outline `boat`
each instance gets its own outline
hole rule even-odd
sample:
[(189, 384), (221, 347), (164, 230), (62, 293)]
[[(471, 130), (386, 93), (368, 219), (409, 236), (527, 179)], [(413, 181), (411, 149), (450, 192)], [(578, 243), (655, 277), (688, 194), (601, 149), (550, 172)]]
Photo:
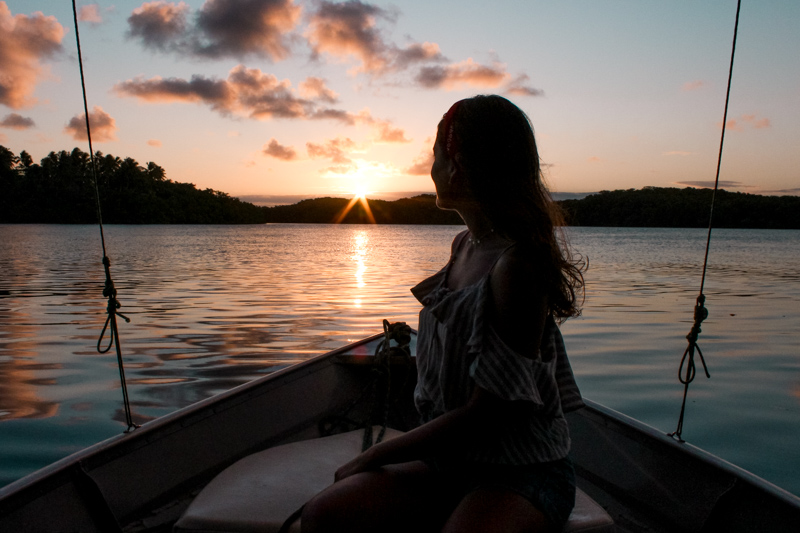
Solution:
[[(242, 473), (265, 468), (256, 477), (279, 479), (278, 498), (293, 494), (293, 486), (315, 476), (312, 459), (326, 458), (335, 440), (349, 439), (349, 454), (358, 454), (363, 430), (343, 427), (326, 436), (344, 412), (350, 420), (369, 419), (374, 402), (363, 400), (374, 383), (378, 349), (385, 341), (384, 334), (379, 334), (283, 369), (182, 409), (72, 455), (0, 489), (0, 532), (125, 532), (252, 531), (253, 524), (233, 525), (208, 517), (208, 503), (221, 498), (262, 497), (249, 486), (226, 488), (226, 482), (238, 483)], [(586, 407), (568, 414), (579, 495), (576, 512), (585, 525), (564, 531), (667, 532), (795, 532), (800, 521), (800, 498), (758, 477), (685, 442), (681, 442), (620, 413), (586, 399)], [(393, 391), (387, 436), (417, 425), (412, 395), (416, 376), (414, 361), (415, 332), (410, 343), (409, 357), (390, 356), (386, 381)], [(274, 477), (274, 468), (286, 469), (286, 454), (301, 454), (300, 469)], [(259, 531), (275, 531), (289, 515), (270, 518), (274, 524)], [(216, 506), (230, 511), (228, 502)]]

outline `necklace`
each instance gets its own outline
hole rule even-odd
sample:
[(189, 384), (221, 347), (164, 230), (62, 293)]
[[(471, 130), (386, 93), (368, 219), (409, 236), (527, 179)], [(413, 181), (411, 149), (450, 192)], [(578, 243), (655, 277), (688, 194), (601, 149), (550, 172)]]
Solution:
[(494, 233), (494, 229), (490, 229), (478, 237), (473, 236), (471, 232), (468, 238), (468, 242), (473, 246), (478, 246), (481, 242)]

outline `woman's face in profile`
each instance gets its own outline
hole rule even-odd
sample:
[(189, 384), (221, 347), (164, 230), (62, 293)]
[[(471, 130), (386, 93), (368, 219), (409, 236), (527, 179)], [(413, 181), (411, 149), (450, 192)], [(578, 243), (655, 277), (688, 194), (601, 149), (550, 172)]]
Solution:
[(437, 207), (444, 209), (448, 208), (447, 202), (453, 194), (450, 187), (449, 162), (446, 157), (437, 136), (437, 138), (433, 148), (434, 160), (431, 170), (431, 175), (437, 194)]

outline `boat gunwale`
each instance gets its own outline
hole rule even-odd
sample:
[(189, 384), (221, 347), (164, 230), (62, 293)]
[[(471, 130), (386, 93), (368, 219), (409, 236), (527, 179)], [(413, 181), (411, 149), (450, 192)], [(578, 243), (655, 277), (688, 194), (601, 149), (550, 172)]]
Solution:
[(75, 467), (85, 471), (91, 463), (89, 470), (111, 462), (130, 452), (145, 446), (217, 413), (237, 405), (254, 395), (258, 396), (268, 393), (270, 388), (264, 386), (271, 381), (290, 379), (294, 374), (298, 380), (303, 377), (303, 371), (323, 361), (372, 342), (382, 337), (384, 333), (378, 333), (330, 351), (278, 369), (270, 373), (176, 410), (146, 423), (132, 431), (113, 436), (67, 456), (0, 488), (0, 512), (18, 508), (52, 489), (69, 482)]
[(788, 491), (745, 469), (727, 461), (714, 454), (696, 446), (687, 441), (680, 442), (654, 427), (629, 416), (598, 403), (584, 398), (586, 408), (576, 412), (576, 416), (582, 416), (588, 418), (587, 413), (598, 415), (604, 420), (611, 420), (617, 424), (617, 432), (621, 429), (627, 432), (635, 431), (645, 436), (658, 446), (664, 446), (671, 450), (684, 454), (749, 484), (758, 489), (766, 492), (771, 496), (784, 500), (800, 510), (800, 497)]

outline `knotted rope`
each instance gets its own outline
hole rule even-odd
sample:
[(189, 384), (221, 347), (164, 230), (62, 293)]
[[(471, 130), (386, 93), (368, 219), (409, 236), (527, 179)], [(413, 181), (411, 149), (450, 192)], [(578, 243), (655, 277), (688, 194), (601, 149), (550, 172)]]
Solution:
[[(113, 344), (116, 348), (117, 359), (119, 370), (127, 428), (125, 433), (140, 426), (132, 422), (130, 404), (127, 389), (116, 318), (117, 314), (127, 322), (131, 320), (117, 311), (122, 306), (116, 299), (117, 292), (110, 274), (110, 261), (107, 256), (104, 236), (96, 166), (91, 137), (90, 123), (81, 50), (76, 2), (72, 0), (72, 4), (83, 100), (84, 109), (91, 168), (94, 184), (96, 204), (103, 256), (102, 261), (106, 276), (103, 295), (108, 298), (107, 307), (107, 318), (100, 335), (97, 345), (98, 352), (102, 354), (107, 353)], [(107, 328), (110, 332), (110, 338), (108, 346), (104, 349), (100, 347)]]
[[(377, 346), (371, 364), (372, 377), (351, 404), (339, 414), (320, 420), (319, 427), (321, 435), (330, 435), (339, 431), (347, 431), (363, 427), (362, 452), (382, 440), (388, 426), (391, 408), (398, 399), (392, 397), (392, 366), (397, 363), (398, 357), (405, 365), (407, 370), (403, 384), (407, 381), (411, 364), (410, 346), (411, 336), (411, 328), (404, 322), (391, 323), (383, 319), (384, 337)], [(357, 405), (367, 405), (370, 410), (369, 415), (362, 421), (351, 419), (350, 414)], [(382, 426), (377, 436), (373, 441), (373, 427), (378, 423)]]
[[(703, 292), (707, 269), (712, 229), (714, 202), (718, 188), (730, 96), (731, 84), (737, 39), (741, 0), (738, 0), (734, 28), (725, 102), (714, 189), (712, 195), (706, 244), (700, 289), (694, 309), (694, 320), (692, 328), (687, 336), (688, 344), (681, 360), (678, 374), (679, 380), (684, 386), (683, 398), (676, 432), (668, 433), (668, 435), (683, 443), (682, 434), (689, 385), (694, 379), (696, 372), (694, 358), (695, 350), (699, 356), (707, 378), (711, 378), (704, 359), (697, 342), (701, 329), (700, 325), (708, 316), (708, 311), (705, 307), (705, 296)], [(681, 374), (685, 365), (685, 374)]]

